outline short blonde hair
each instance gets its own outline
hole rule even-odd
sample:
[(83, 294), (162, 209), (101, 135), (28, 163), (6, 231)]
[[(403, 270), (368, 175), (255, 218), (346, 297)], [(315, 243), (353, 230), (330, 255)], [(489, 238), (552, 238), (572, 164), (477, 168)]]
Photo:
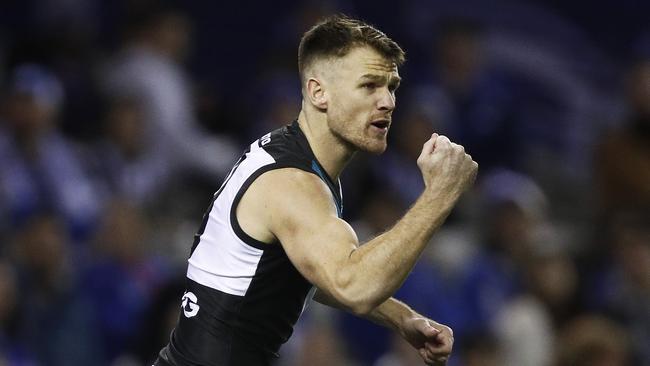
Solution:
[(305, 70), (315, 59), (333, 57), (344, 57), (353, 47), (364, 46), (370, 46), (384, 57), (399, 66), (405, 62), (405, 53), (400, 46), (383, 32), (364, 22), (342, 15), (335, 15), (322, 20), (304, 34), (299, 45), (298, 58), (298, 63), (301, 79), (303, 79)]

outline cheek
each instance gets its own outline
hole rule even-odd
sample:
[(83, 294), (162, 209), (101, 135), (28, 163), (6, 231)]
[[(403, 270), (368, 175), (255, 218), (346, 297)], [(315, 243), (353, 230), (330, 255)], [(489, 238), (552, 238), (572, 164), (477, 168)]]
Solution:
[(354, 90), (345, 92), (341, 91), (332, 95), (330, 105), (340, 112), (350, 114), (357, 114), (367, 110), (372, 107), (373, 104), (371, 96), (370, 97), (366, 91), (355, 89)]

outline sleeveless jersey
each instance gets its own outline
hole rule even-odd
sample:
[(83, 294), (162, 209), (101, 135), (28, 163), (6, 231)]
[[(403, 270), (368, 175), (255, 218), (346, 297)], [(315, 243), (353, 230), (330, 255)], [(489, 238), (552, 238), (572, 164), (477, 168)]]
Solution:
[(291, 263), (280, 243), (267, 244), (260, 242), (246, 234), (239, 225), (236, 215), (236, 209), (242, 196), (257, 177), (270, 170), (290, 167), (299, 169), (318, 175), (330, 189), (340, 218), (342, 209), (340, 182), (333, 181), (318, 162), (297, 122), (274, 131), (253, 142), (232, 169), (220, 188), (215, 194), (193, 243), (187, 269), (186, 290), (182, 300), (180, 317), (169, 344), (161, 353), (167, 362), (176, 365), (220, 365), (253, 364), (255, 361), (243, 361), (243, 355), (259, 354), (263, 364), (277, 355), (279, 348), (292, 335), (293, 327), (315, 290)]

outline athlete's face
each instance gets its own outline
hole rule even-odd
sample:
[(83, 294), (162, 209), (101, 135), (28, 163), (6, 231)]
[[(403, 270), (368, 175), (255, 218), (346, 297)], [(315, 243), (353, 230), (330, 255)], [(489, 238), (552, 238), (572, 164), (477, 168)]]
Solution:
[(387, 143), (387, 134), (391, 123), (392, 113), (396, 105), (395, 92), (399, 85), (400, 81), (396, 64), (392, 63), (370, 47), (356, 47), (345, 56), (335, 60), (330, 65), (328, 84), (327, 121), (330, 129), (335, 135), (356, 149), (378, 154), (386, 150)]

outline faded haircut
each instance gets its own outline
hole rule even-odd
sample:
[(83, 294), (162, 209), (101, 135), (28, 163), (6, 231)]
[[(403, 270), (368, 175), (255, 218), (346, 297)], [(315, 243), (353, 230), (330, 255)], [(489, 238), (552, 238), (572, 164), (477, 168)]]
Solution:
[(401, 67), (405, 60), (405, 53), (399, 45), (380, 30), (362, 21), (354, 19), (344, 15), (336, 15), (324, 19), (307, 31), (303, 36), (300, 42), (298, 54), (298, 62), (300, 77), (304, 81), (305, 71), (315, 59), (344, 57), (351, 49), (361, 46), (370, 46), (386, 59)]

